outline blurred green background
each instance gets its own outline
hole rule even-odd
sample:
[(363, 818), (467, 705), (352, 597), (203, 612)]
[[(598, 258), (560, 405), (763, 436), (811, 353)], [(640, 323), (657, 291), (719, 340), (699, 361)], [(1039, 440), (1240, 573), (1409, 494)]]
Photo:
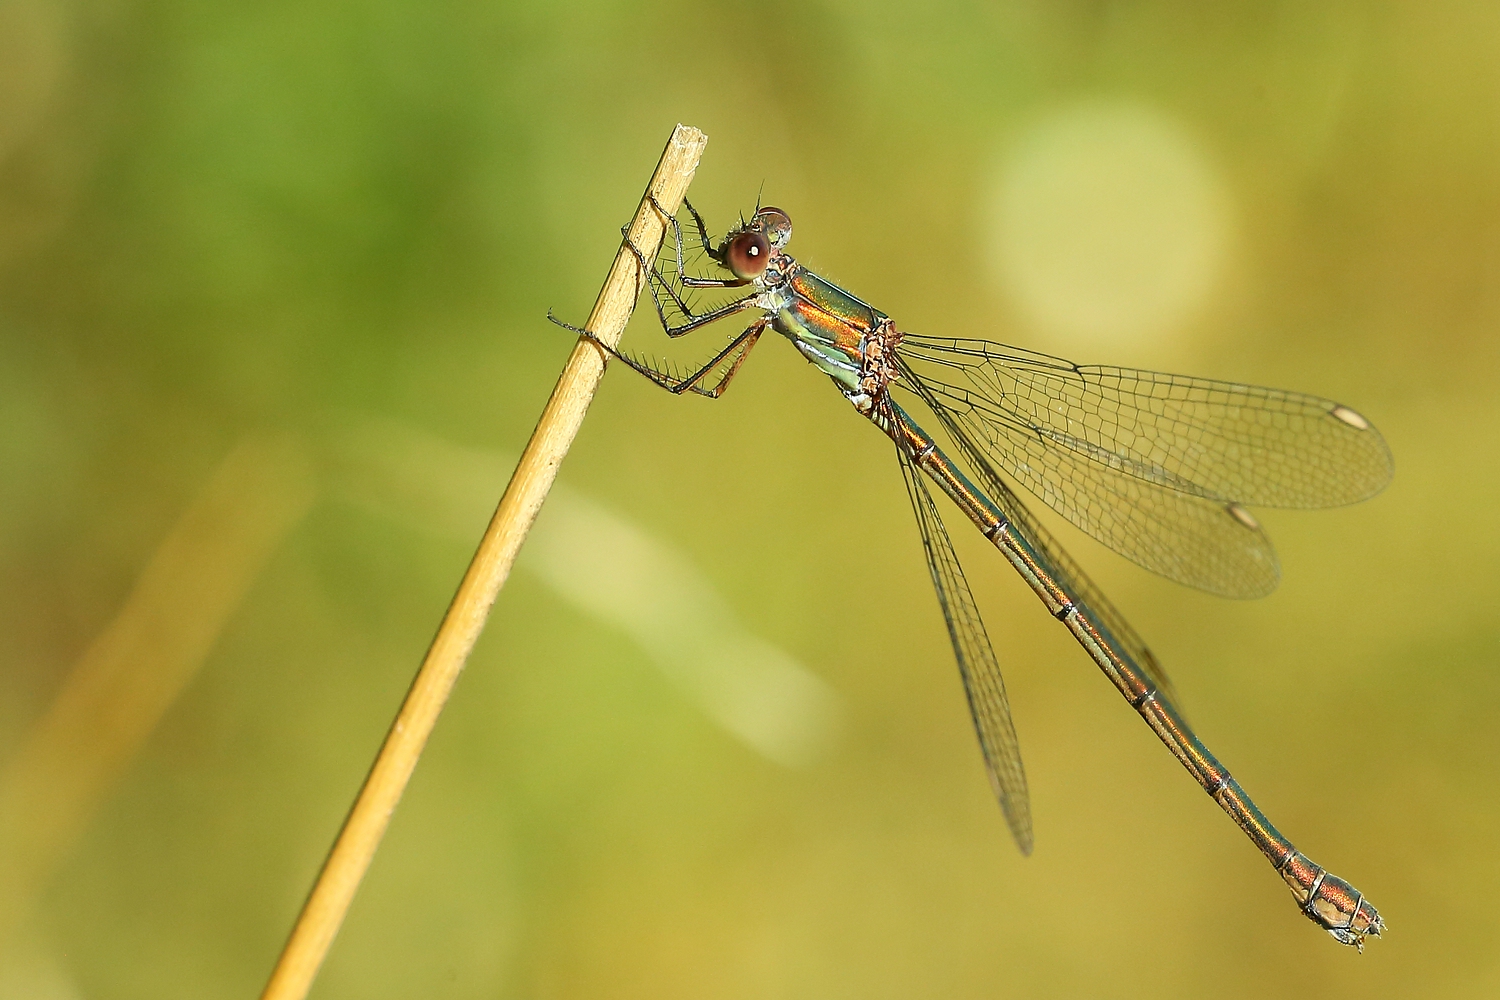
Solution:
[[(1286, 579), (1269, 600), (1227, 603), (1154, 579), (1068, 530), (1062, 538), (1158, 651), (1200, 732), (1296, 845), (1370, 894), (1392, 929), (1360, 958), (1301, 918), (1277, 878), (980, 538), (956, 534), (1006, 673), (1032, 787), (1038, 850), (1020, 858), (989, 792), (890, 447), (782, 341), (765, 341), (724, 400), (674, 399), (614, 369), (562, 471), (563, 494), (503, 595), (313, 993), (317, 997), (770, 997), (1493, 996), (1500, 992), (1500, 835), (1500, 614), (1496, 372), (1500, 282), (1500, 9), (1475, 3), (1137, 2), (635, 4), (3, 2), (0, 20), (0, 763), (41, 790), (2, 818), (17, 849), (1, 990), (17, 998), (256, 996), (572, 343), (544, 314), (583, 320), (672, 124), (687, 121), (711, 138), (691, 195), (719, 230), (762, 195), (797, 221), (793, 253), (919, 331), (1317, 392), (1358, 407), (1388, 436), (1396, 482), (1376, 500), (1340, 512), (1259, 512), (1279, 542)], [(26, 778), (24, 762), (61, 703), (92, 706), (100, 721), (52, 744), (62, 777)], [(92, 766), (71, 804), (32, 808)], [(644, 313), (626, 342), (660, 349)], [(88, 676), (109, 696), (61, 698)], [(590, 584), (634, 582), (619, 605)]]

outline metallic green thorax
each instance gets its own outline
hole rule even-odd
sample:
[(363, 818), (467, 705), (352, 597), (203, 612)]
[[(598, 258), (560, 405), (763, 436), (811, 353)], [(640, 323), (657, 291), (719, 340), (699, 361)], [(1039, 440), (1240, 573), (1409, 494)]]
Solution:
[(773, 328), (788, 338), (807, 359), (849, 392), (859, 392), (864, 338), (888, 319), (884, 314), (840, 288), (810, 272), (783, 253), (764, 277), (763, 307), (771, 314)]

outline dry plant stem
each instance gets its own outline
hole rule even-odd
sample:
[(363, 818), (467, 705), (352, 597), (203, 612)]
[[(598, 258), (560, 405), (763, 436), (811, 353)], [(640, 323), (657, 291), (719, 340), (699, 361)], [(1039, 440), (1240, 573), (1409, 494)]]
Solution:
[[(305, 997), (364, 875), (441, 710), (478, 637), (524, 539), (581, 424), (604, 369), (605, 357), (598, 346), (581, 338), (572, 353), (384, 743), (330, 853), (262, 995), (262, 1000), (300, 1000)], [(667, 222), (652, 202), (674, 213), (686, 192), (707, 140), (699, 130), (679, 124), (674, 130), (632, 222), (626, 238), (652, 262), (664, 236)], [(585, 327), (606, 344), (617, 344), (645, 281), (636, 256), (623, 243)]]

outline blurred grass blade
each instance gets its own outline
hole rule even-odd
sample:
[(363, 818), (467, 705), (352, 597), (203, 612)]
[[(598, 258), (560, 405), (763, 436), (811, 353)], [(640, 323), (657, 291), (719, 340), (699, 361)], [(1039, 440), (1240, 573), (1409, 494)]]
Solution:
[(556, 494), (535, 529), (523, 563), (557, 591), (590, 613), (628, 633), (676, 683), (693, 695), (711, 718), (764, 756), (792, 767), (811, 762), (827, 748), (837, 726), (838, 699), (823, 681), (781, 650), (745, 630), (724, 599), (684, 556), (600, 505), (573, 493)]
[[(556, 592), (593, 617), (625, 632), (720, 726), (765, 757), (788, 766), (800, 766), (817, 758), (836, 738), (841, 712), (837, 695), (823, 681), (784, 652), (746, 630), (729, 605), (684, 555), (597, 503), (563, 486), (555, 486), (518, 563), (536, 574)], [(503, 453), (465, 448), (399, 425), (367, 420), (330, 434), (331, 486), (349, 500), (409, 525), (459, 540), (469, 539), (488, 514), (492, 498), (515, 461)]]
[(203, 490), (155, 551), (114, 620), (93, 642), (63, 682), (59, 693), (0, 775), (0, 944), (71, 848), (94, 811), (198, 669), (269, 556), (310, 507), (315, 493), (310, 462), (294, 438), (254, 435), (245, 439), (225, 458)]

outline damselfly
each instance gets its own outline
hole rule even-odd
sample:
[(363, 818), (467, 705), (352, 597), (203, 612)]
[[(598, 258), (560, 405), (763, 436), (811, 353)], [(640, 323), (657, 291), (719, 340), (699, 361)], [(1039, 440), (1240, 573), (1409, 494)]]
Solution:
[[(1144, 642), (1020, 500), (1002, 476), (1021, 484), (1073, 524), (1130, 560), (1180, 583), (1230, 598), (1263, 596), (1275, 587), (1280, 572), (1271, 542), (1248, 506), (1315, 508), (1357, 502), (1379, 492), (1391, 477), (1391, 458), (1382, 437), (1364, 417), (1345, 405), (1301, 393), (1125, 368), (1083, 365), (985, 340), (925, 337), (900, 330), (887, 315), (805, 268), (785, 251), (793, 230), (786, 212), (763, 206), (715, 245), (700, 214), (687, 203), (701, 250), (719, 269), (719, 277), (686, 274), (682, 223), (663, 211), (675, 239), (675, 273), (642, 265), (664, 331), (673, 338), (741, 313), (757, 317), (702, 366), (681, 375), (599, 345), (663, 389), (719, 397), (765, 330), (776, 330), (830, 379), (853, 407), (893, 440), (992, 785), (1015, 841), (1029, 855), (1033, 843), (1028, 791), (1000, 668), (928, 484), (935, 483), (999, 550), (1195, 779), (1236, 822), (1286, 881), (1303, 913), (1344, 944), (1358, 946), (1385, 926), (1374, 907), (1352, 886), (1314, 863), (1276, 830), (1177, 712), (1168, 678)], [(951, 455), (898, 404), (896, 392), (923, 404), (951, 445)], [(711, 309), (694, 311), (688, 289), (744, 289), (750, 293)]]

